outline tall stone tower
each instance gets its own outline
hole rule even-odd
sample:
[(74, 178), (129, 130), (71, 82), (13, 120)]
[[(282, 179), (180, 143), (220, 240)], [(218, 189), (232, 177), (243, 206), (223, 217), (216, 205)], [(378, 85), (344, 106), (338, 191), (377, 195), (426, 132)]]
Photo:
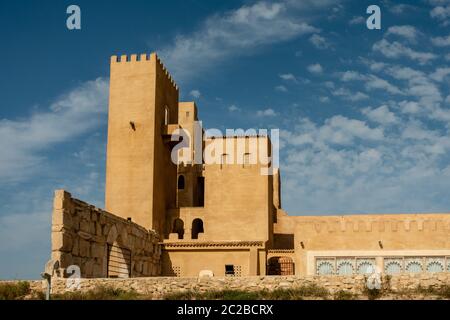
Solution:
[(177, 207), (189, 207), (204, 206), (204, 177), (202, 177), (202, 163), (195, 163), (196, 151), (203, 152), (203, 130), (197, 122), (198, 121), (197, 108), (195, 102), (179, 102), (179, 113), (178, 117), (180, 126), (183, 131), (188, 134), (188, 145), (189, 149), (182, 149), (179, 154), (178, 179), (178, 190)]
[(125, 218), (130, 218), (135, 222), (149, 229), (153, 229), (162, 234), (164, 230), (167, 209), (175, 207), (176, 201), (177, 165), (171, 161), (170, 132), (178, 125), (178, 88), (154, 52), (150, 55), (112, 56), (111, 61), (110, 88), (106, 174), (105, 209), (110, 212)]

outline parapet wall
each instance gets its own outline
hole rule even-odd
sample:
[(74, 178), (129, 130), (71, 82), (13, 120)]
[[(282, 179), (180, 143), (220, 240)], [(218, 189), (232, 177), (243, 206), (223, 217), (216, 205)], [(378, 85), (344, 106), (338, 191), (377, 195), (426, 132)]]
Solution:
[(282, 233), (295, 231), (295, 227), (308, 228), (317, 233), (322, 233), (345, 232), (351, 233), (380, 232), (413, 232), (417, 231), (422, 232), (430, 232), (441, 231), (450, 232), (450, 213), (389, 214), (346, 215), (340, 216), (289, 216), (282, 210), (278, 210), (278, 225), (275, 225), (275, 232)]
[[(253, 291), (283, 289), (294, 289), (299, 287), (315, 285), (327, 289), (330, 295), (342, 290), (356, 294), (362, 294), (366, 288), (367, 281), (365, 275), (355, 275), (351, 276), (268, 276), (234, 277), (190, 278), (163, 277), (122, 279), (81, 279), (79, 290), (84, 292), (100, 286), (104, 286), (129, 290), (134, 290), (138, 293), (150, 296), (154, 299), (158, 299), (167, 294), (183, 292), (190, 290), (203, 292), (207, 291), (236, 290)], [(425, 289), (434, 288), (439, 288), (450, 285), (450, 273), (418, 274), (393, 275), (388, 277), (381, 275), (381, 287), (386, 291), (394, 293), (400, 293), (407, 290), (416, 290), (420, 287)], [(62, 279), (52, 281), (52, 294), (58, 294), (67, 292), (67, 282)], [(34, 280), (31, 284), (32, 290), (43, 290), (44, 282)]]
[(160, 68), (167, 78), (167, 79), (177, 91), (178, 87), (177, 85), (165, 66), (155, 52), (150, 54), (144, 54), (118, 55), (120, 56), (115, 55), (111, 56), (111, 60), (110, 61), (112, 65), (120, 64), (135, 63), (156, 62), (158, 67)]
[(158, 276), (161, 271), (160, 262), (161, 248), (159, 244), (159, 237), (154, 231), (146, 229), (132, 222), (95, 207), (77, 199), (72, 198), (71, 194), (63, 190), (55, 191), (52, 221), (52, 259), (60, 265), (54, 276), (67, 277), (74, 271), (66, 272), (69, 266), (74, 265), (80, 268), (82, 278), (102, 278), (110, 276), (127, 277)]

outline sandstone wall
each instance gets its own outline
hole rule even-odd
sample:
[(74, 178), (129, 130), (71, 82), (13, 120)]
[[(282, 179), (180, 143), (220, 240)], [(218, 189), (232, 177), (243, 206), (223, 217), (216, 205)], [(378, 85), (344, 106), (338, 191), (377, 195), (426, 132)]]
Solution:
[(61, 277), (67, 277), (67, 268), (72, 265), (80, 266), (81, 278), (96, 278), (107, 277), (111, 258), (111, 246), (114, 245), (131, 254), (121, 259), (129, 261), (127, 269), (124, 274), (128, 273), (131, 277), (154, 276), (160, 275), (160, 262), (161, 248), (159, 244), (159, 237), (154, 231), (146, 229), (132, 222), (121, 218), (72, 197), (70, 193), (58, 189), (55, 193), (52, 221), (52, 260), (59, 261), (59, 268), (55, 275)]
[[(292, 288), (314, 284), (326, 288), (332, 294), (340, 290), (344, 290), (356, 294), (361, 294), (364, 290), (366, 282), (364, 275), (356, 275), (352, 276), (264, 276), (242, 277), (218, 277), (197, 279), (199, 278), (192, 278), (161, 277), (120, 279), (82, 279), (80, 283), (80, 290), (86, 291), (101, 285), (128, 290), (135, 290), (139, 293), (151, 296), (156, 299), (160, 298), (165, 294), (193, 290), (204, 291), (213, 290), (217, 291), (225, 289), (253, 291), (265, 289), (272, 290), (280, 288)], [(450, 273), (412, 274), (392, 275), (388, 281), (383, 275), (383, 287), (393, 293), (400, 293), (406, 290), (416, 290), (419, 285), (424, 288), (432, 287), (437, 288), (450, 284)], [(52, 293), (63, 293), (67, 291), (65, 279), (53, 280)], [(43, 282), (34, 280), (31, 284), (32, 290), (43, 290)]]

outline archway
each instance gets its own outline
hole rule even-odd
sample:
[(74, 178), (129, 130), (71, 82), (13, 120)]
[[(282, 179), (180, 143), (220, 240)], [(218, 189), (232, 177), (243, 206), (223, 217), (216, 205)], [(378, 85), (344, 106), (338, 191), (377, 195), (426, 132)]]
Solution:
[(108, 278), (127, 278), (131, 277), (131, 250), (125, 247), (125, 243), (126, 239), (126, 232), (122, 232), (123, 235), (120, 235), (117, 230), (116, 226), (113, 226), (110, 231), (107, 238), (107, 256), (106, 273)]
[(292, 258), (284, 256), (280, 256), (282, 257), (271, 257), (268, 261), (268, 266), (267, 271), (268, 275), (294, 275), (294, 264)]
[(174, 220), (173, 224), (172, 233), (178, 233), (178, 239), (183, 239), (184, 235), (184, 221), (179, 218), (178, 218)]
[(192, 225), (192, 229), (191, 238), (194, 239), (198, 239), (198, 234), (204, 232), (203, 222), (201, 219), (197, 218), (193, 220)]

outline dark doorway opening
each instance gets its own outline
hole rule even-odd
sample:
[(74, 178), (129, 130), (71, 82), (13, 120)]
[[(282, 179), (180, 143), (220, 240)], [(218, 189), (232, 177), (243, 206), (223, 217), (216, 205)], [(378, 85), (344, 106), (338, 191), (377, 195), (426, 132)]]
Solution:
[(174, 220), (173, 225), (172, 233), (177, 233), (178, 235), (178, 239), (183, 239), (184, 235), (184, 221), (178, 218)]
[(281, 257), (271, 257), (268, 261), (267, 271), (268, 275), (294, 275), (294, 264), (292, 258), (283, 256)]
[(204, 232), (203, 222), (201, 219), (197, 218), (193, 220), (192, 225), (192, 229), (191, 238), (194, 239), (198, 239), (198, 234)]

